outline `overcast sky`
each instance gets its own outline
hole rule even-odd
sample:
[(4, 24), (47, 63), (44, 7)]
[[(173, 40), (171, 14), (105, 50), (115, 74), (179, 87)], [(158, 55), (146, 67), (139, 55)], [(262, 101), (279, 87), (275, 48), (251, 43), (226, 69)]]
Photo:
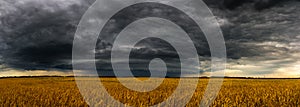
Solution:
[[(242, 0), (205, 0), (220, 24), (225, 39), (227, 50), (227, 65), (226, 76), (233, 76), (270, 77), (300, 77), (300, 56), (298, 55), (300, 51), (300, 14), (300, 1), (294, 0), (247, 0), (247, 3)], [(94, 1), (89, 0), (2, 0), (0, 2), (0, 76), (27, 75), (71, 75), (72, 42), (76, 28), (83, 14)], [(140, 6), (136, 5), (116, 14), (108, 23), (103, 33), (106, 38), (99, 38), (96, 50), (97, 69), (101, 72), (107, 72), (111, 71), (110, 60), (110, 49), (112, 44), (109, 40), (115, 37), (115, 33), (121, 30), (129, 22), (146, 14), (152, 14), (161, 17), (173, 17), (173, 20), (182, 24), (192, 38), (197, 49), (201, 65), (198, 72), (204, 75), (208, 75), (210, 64), (210, 51), (206, 40), (201, 31), (197, 29), (196, 25), (184, 17), (176, 17), (182, 14), (175, 10), (169, 9), (165, 7), (153, 5)], [(178, 55), (172, 46), (167, 42), (157, 39), (146, 39), (138, 43), (131, 54), (131, 67), (133, 71), (140, 75), (147, 74), (145, 70), (150, 60), (156, 57), (164, 59), (170, 69), (170, 75), (176, 75), (179, 69), (178, 62)], [(169, 35), (177, 35), (171, 33)]]

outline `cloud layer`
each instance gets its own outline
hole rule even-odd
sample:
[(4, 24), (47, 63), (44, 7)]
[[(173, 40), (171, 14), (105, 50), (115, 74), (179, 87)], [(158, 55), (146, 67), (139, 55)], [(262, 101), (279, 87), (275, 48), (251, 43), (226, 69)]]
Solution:
[(40, 2), (39, 0), (27, 0), (17, 1), (5, 0), (0, 3), (1, 7), (0, 12), (1, 12), (0, 17), (1, 21), (0, 32), (1, 37), (0, 38), (1, 43), (0, 48), (2, 59), (5, 65), (13, 68), (28, 69), (38, 69), (59, 68), (64, 66), (70, 62), (73, 36), (77, 25), (81, 17), (90, 4), (89, 2), (76, 0), (67, 0), (63, 1), (59, 0), (53, 0)]
[[(299, 63), (298, 55), (300, 47), (298, 42), (300, 39), (298, 32), (300, 31), (299, 10), (300, 2), (293, 0), (282, 1), (278, 0), (204, 0), (208, 5), (218, 20), (223, 32), (227, 48), (228, 61), (228, 70), (230, 75), (245, 76), (277, 75), (284, 73), (291, 75), (300, 76), (297, 72)], [(8, 69), (29, 70), (45, 70), (58, 69), (62, 71), (71, 69), (71, 60), (72, 42), (76, 28), (83, 14), (94, 1), (92, 0), (52, 0), (44, 1), (34, 0), (1, 0), (0, 5), (0, 70), (4, 71)], [(106, 38), (99, 38), (96, 51), (97, 59), (98, 64), (102, 70), (111, 70), (109, 59), (110, 48), (112, 43), (108, 42), (116, 33), (109, 29), (122, 29), (122, 23), (126, 23), (141, 15), (151, 13), (163, 17), (174, 17), (175, 21), (177, 16), (181, 16), (176, 11), (154, 6), (142, 7), (137, 6), (130, 9), (111, 20), (109, 25), (105, 31)], [(154, 55), (167, 58), (172, 61), (167, 64), (173, 65), (174, 70), (178, 68), (176, 64), (177, 55), (173, 48), (160, 40), (148, 39), (138, 44), (132, 54), (136, 57), (132, 59), (132, 68), (139, 71), (144, 69), (149, 61), (145, 60), (140, 60), (146, 56), (150, 56)], [(197, 48), (202, 65), (199, 71), (209, 71), (210, 51), (206, 40), (201, 31), (197, 30), (197, 26), (187, 20), (183, 20), (182, 24), (189, 26), (182, 29), (189, 30)], [(129, 16), (128, 13), (136, 13)]]

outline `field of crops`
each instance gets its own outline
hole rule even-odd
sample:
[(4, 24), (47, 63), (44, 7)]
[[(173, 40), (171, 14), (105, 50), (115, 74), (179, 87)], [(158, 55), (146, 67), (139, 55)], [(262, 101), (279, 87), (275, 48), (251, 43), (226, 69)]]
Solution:
[[(42, 78), (0, 78), (0, 106), (8, 107), (9, 106), (53, 106), (88, 106), (82, 98), (73, 77), (44, 77)], [(296, 106), (300, 105), (300, 79), (225, 79), (222, 87), (217, 97), (212, 106)], [(147, 93), (139, 93), (127, 89), (117, 82), (117, 79), (113, 78), (103, 78), (101, 79), (107, 90), (114, 98), (130, 106), (145, 106), (154, 105), (167, 99), (168, 96), (172, 94), (173, 90), (177, 87), (178, 79), (174, 79), (170, 78), (166, 79), (160, 87), (154, 91)], [(200, 82), (191, 100), (187, 106), (198, 106), (200, 102), (208, 81), (208, 79), (200, 79)], [(173, 102), (177, 104), (181, 102)], [(117, 106), (112, 104), (110, 106)], [(102, 99), (105, 103), (105, 99)]]

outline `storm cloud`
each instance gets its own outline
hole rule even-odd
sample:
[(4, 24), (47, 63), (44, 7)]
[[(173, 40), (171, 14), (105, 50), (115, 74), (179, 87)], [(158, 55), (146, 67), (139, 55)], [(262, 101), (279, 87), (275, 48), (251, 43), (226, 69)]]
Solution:
[[(300, 4), (299, 0), (288, 0), (284, 1), (280, 0), (204, 0), (210, 8), (218, 21), (223, 32), (226, 43), (229, 69), (242, 72), (242, 74), (249, 75), (273, 74), (284, 68), (294, 69), (295, 64), (299, 64), (297, 59), (300, 47), (299, 42), (300, 38), (298, 33), (300, 24), (299, 8)], [(1, 0), (0, 6), (0, 70), (8, 68), (12, 69), (29, 70), (42, 70), (55, 69), (66, 70), (71, 69), (72, 47), (73, 38), (78, 24), (83, 14), (94, 1), (92, 0), (50, 0), (46, 1), (32, 0)], [(153, 6), (144, 7), (134, 6), (128, 10), (120, 13), (118, 17), (113, 17), (109, 22), (104, 34), (107, 38), (99, 38), (96, 50), (96, 55), (98, 66), (102, 70), (111, 70), (109, 59), (112, 45), (109, 41), (115, 36), (115, 29), (123, 29), (123, 25), (138, 17), (150, 13), (162, 17), (172, 17), (185, 26), (183, 29), (190, 31), (189, 35), (191, 35), (199, 54), (202, 67), (199, 71), (209, 71), (210, 50), (207, 42), (201, 31), (194, 23), (187, 20), (183, 20), (175, 19), (182, 14), (175, 11), (153, 5)], [(131, 53), (133, 54), (131, 68), (138, 71), (143, 70), (148, 66), (148, 60), (140, 60), (147, 56), (155, 56), (169, 59), (168, 65), (173, 65), (173, 70), (178, 68), (178, 64), (176, 64), (178, 57), (174, 49), (167, 43), (154, 39), (147, 39), (136, 45), (136, 49)], [(255, 71), (248, 69), (257, 69)]]
[(41, 2), (37, 0), (31, 0), (17, 1), (5, 0), (0, 2), (1, 12), (0, 16), (1, 22), (0, 31), (1, 39), (1, 43), (0, 47), (2, 59), (5, 65), (13, 68), (28, 69), (36, 69), (63, 68), (64, 64), (70, 64), (71, 53), (72, 47), (72, 42), (74, 34), (77, 25), (81, 17), (92, 2), (83, 1), (75, 0), (58, 1), (54, 0)]

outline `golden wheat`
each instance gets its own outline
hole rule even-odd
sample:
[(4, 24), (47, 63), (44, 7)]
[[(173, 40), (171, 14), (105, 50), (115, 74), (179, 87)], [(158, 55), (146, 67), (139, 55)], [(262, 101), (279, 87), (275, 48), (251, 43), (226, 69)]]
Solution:
[[(66, 77), (51, 77), (47, 78), (4, 78), (0, 79), (0, 106), (74, 106), (88, 106), (83, 99), (75, 83), (74, 78)], [(300, 105), (300, 80), (296, 79), (225, 79), (222, 87), (217, 97), (212, 106), (287, 106), (296, 106)], [(163, 84), (153, 91), (143, 93), (130, 90), (121, 85), (116, 78), (102, 78), (101, 80), (106, 87), (107, 91), (116, 99), (127, 105), (134, 106), (148, 106), (157, 104), (167, 99), (172, 93), (177, 86), (178, 79), (167, 78), (163, 83)], [(204, 93), (204, 91), (208, 82), (208, 79), (201, 79), (192, 99), (187, 105), (191, 107), (198, 106)], [(112, 104), (111, 106), (116, 106)]]

